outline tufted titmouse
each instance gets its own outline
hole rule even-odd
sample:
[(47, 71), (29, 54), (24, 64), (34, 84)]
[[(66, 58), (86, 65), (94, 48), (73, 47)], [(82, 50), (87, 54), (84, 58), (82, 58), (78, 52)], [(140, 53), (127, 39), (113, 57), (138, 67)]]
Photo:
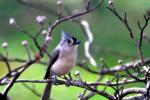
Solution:
[[(77, 55), (77, 50), (78, 44), (81, 42), (79, 41), (74, 37), (69, 34), (69, 33), (62, 31), (62, 37), (60, 42), (53, 51), (52, 57), (50, 61), (49, 62), (46, 74), (45, 75), (44, 79), (46, 79), (51, 77), (50, 74), (52, 73), (59, 76), (64, 75), (69, 73), (75, 64)], [(50, 83), (49, 82), (45, 88), (44, 92), (46, 92), (48, 93), (43, 93), (42, 100), (47, 100), (49, 95), (50, 94), (46, 94), (49, 93), (50, 93), (51, 86), (52, 84)], [(48, 90), (49, 92), (47, 92)]]
[(49, 77), (50, 73), (50, 71), (56, 75), (64, 75), (69, 73), (72, 68), (75, 64), (77, 55), (77, 50), (78, 44), (81, 42), (79, 41), (74, 37), (69, 34), (70, 33), (64, 32), (62, 30), (62, 37), (60, 42), (53, 51), (52, 57), (49, 63), (47, 71), (44, 78), (45, 78), (45, 79)]

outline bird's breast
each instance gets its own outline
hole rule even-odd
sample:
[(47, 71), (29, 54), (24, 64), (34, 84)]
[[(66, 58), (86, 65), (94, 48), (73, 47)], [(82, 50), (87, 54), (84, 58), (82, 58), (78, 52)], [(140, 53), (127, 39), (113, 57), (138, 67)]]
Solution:
[(56, 62), (53, 64), (51, 70), (54, 74), (59, 75), (64, 75), (69, 73), (75, 64), (76, 60), (76, 53), (67, 53), (64, 55), (60, 55)]

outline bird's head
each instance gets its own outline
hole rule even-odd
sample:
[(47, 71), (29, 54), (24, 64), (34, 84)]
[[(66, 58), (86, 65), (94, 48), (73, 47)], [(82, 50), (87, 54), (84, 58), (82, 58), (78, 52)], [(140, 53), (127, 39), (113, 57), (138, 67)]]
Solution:
[(81, 43), (80, 42), (79, 40), (78, 40), (74, 37), (69, 34), (69, 33), (62, 31), (61, 45), (65, 45), (68, 46), (66, 45), (71, 46), (76, 46)]

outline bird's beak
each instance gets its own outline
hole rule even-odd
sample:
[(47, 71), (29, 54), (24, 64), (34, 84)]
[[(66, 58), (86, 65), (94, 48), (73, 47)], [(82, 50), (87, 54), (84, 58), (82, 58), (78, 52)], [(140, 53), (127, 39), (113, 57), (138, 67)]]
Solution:
[(74, 44), (76, 45), (80, 44), (80, 41), (77, 40)]

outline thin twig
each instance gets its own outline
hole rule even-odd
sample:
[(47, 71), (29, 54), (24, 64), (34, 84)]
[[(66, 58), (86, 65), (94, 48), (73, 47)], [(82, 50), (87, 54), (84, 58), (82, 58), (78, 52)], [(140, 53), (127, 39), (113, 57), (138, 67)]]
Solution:
[(26, 64), (21, 65), (22, 69), (21, 68), (20, 72), (16, 72), (15, 76), (13, 78), (5, 88), (3, 92), (3, 93), (6, 97), (8, 92), (14, 84), (17, 79), (22, 73), (23, 72), (31, 65), (36, 61), (34, 60), (32, 60), (25, 63)]
[(121, 17), (115, 9), (112, 3), (111, 5), (106, 8), (109, 9), (121, 22), (125, 25), (128, 30), (130, 34), (130, 36), (133, 40), (134, 38), (133, 32), (128, 23), (127, 18), (127, 14), (125, 12), (124, 17), (124, 18)]
[(32, 88), (25, 83), (23, 83), (21, 84), (35, 95), (38, 97), (42, 97), (41, 96), (35, 89), (34, 84)]
[(58, 25), (63, 22), (67, 21), (71, 19), (73, 19), (77, 17), (79, 17), (83, 15), (87, 14), (93, 11), (99, 7), (103, 2), (105, 0), (99, 0), (99, 2), (93, 7), (91, 7), (91, 9), (79, 12), (79, 13), (73, 15), (67, 16), (55, 21), (49, 28), (49, 35), (51, 36), (53, 29)]

